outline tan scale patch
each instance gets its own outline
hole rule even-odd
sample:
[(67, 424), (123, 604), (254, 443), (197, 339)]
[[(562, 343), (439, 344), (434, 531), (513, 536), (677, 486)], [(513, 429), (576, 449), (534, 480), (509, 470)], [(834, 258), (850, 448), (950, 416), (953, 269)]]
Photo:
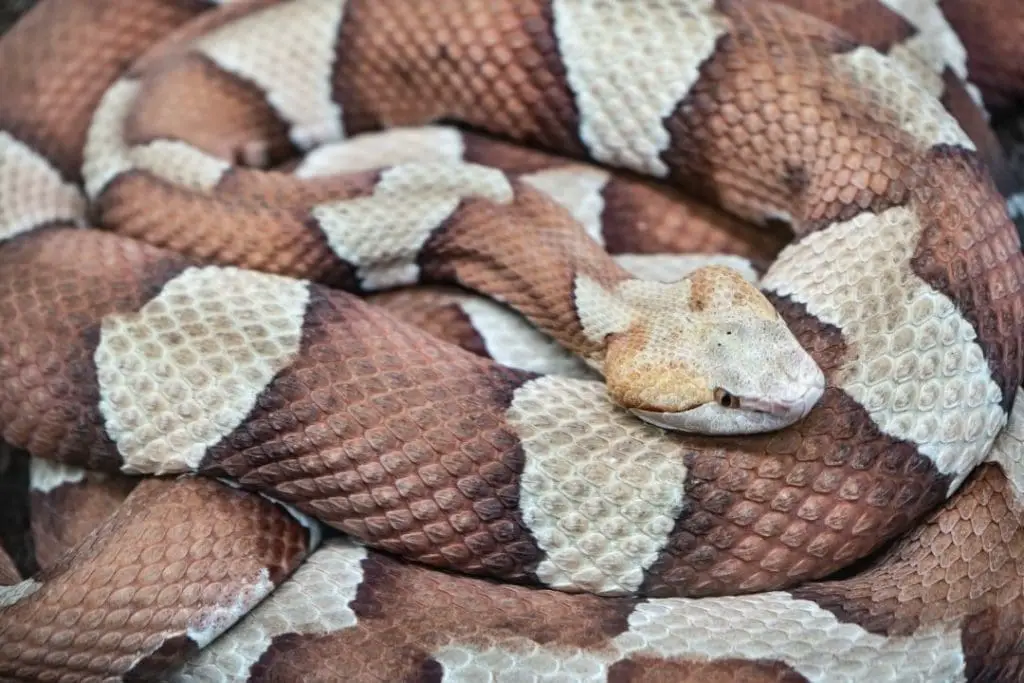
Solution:
[(229, 601), (217, 605), (197, 615), (190, 621), (185, 634), (200, 648), (204, 648), (217, 637), (246, 615), (267, 596), (274, 590), (274, 584), (270, 578), (268, 570), (264, 568), (259, 570), (256, 581), (250, 585), (239, 587), (231, 596)]
[(513, 190), (505, 175), (494, 169), (471, 163), (403, 163), (384, 171), (371, 196), (320, 204), (311, 210), (324, 233), (332, 250), (341, 258), (355, 266), (363, 288), (373, 290), (416, 283), (419, 278), (418, 256), (429, 236), (447, 220), (465, 198), (481, 198), (503, 204), (512, 202)]
[(643, 423), (610, 403), (602, 383), (549, 376), (530, 381), (515, 391), (506, 419), (520, 439), (526, 459), (520, 481), (520, 503), (523, 519), (546, 556), (535, 571), (539, 579), (548, 586), (569, 592), (584, 591), (602, 594), (623, 594), (637, 591), (643, 581), (645, 569), (652, 565), (665, 545), (683, 505), (683, 487), (687, 472), (678, 443), (658, 429)]
[(968, 82), (967, 53), (963, 44), (946, 19), (936, 0), (879, 0), (882, 4), (901, 16), (919, 31), (905, 41), (892, 47), (889, 51), (890, 57), (898, 60), (915, 75), (924, 87), (935, 97), (939, 97), (943, 90), (941, 74), (948, 66), (958, 78), (965, 82), (967, 89), (975, 103), (984, 111), (984, 105), (978, 88)]
[(964, 680), (964, 659), (958, 629), (953, 623), (907, 636), (886, 637), (870, 633), (856, 624), (839, 622), (833, 614), (810, 601), (798, 600), (783, 592), (755, 595), (701, 599), (680, 598), (653, 600), (640, 604), (629, 617), (629, 630), (615, 638), (614, 645), (624, 653), (676, 658), (739, 659), (782, 661), (813, 683), (854, 683), (858, 681), (916, 683), (940, 681), (951, 683)]
[(124, 472), (160, 474), (190, 471), (197, 466), (207, 449), (237, 428), (253, 408), (260, 393), (299, 351), (304, 316), (309, 296), (307, 282), (234, 268), (189, 268), (170, 282), (136, 314), (110, 315), (102, 321), (100, 340), (94, 357), (100, 391), (100, 407), (107, 431), (124, 459)]
[(782, 662), (812, 683), (924, 683), (965, 681), (965, 662), (958, 629), (954, 624), (922, 630), (914, 635), (886, 637), (869, 632), (855, 624), (841, 622), (814, 602), (795, 599), (787, 593), (777, 592), (756, 595), (694, 599), (652, 599), (639, 604), (629, 617), (629, 628), (603, 648), (550, 647), (522, 638), (503, 639), (498, 643), (453, 642), (436, 650), (432, 656), (444, 667), (444, 683), (468, 683), (487, 680), (565, 680), (599, 683), (607, 682), (609, 670), (616, 662), (643, 656), (652, 660), (743, 661)]
[(231, 167), (230, 163), (212, 156), (185, 142), (170, 140), (158, 140), (132, 147), (129, 152), (133, 167), (149, 171), (173, 183), (193, 190), (204, 191), (212, 190)]
[(373, 170), (389, 166), (418, 162), (442, 162), (455, 163), (463, 160), (464, 147), (462, 134), (456, 129), (442, 126), (425, 126), (421, 127), (397, 128), (379, 132), (367, 133), (342, 141), (324, 145), (310, 152), (296, 168), (293, 174), (301, 178), (309, 178), (344, 173)]
[(36, 457), (30, 458), (29, 482), (30, 490), (34, 492), (47, 493), (65, 484), (73, 484), (85, 480), (86, 472), (84, 468), (68, 465), (53, 461)]
[(270, 104), (290, 125), (290, 139), (301, 149), (308, 149), (322, 142), (339, 139), (344, 135), (341, 106), (332, 99), (332, 77), (338, 30), (344, 12), (345, 0), (293, 0), (264, 9), (225, 25), (197, 41), (195, 48), (222, 68), (254, 83), (263, 89)]
[(9, 586), (0, 586), (0, 608), (9, 607), (30, 596), (40, 588), (42, 584), (34, 579), (27, 579)]
[(729, 254), (618, 254), (611, 256), (614, 261), (638, 279), (667, 283), (675, 282), (686, 277), (698, 269), (710, 265), (719, 265), (733, 269), (749, 282), (756, 284), (760, 277), (749, 259)]
[(808, 236), (782, 252), (762, 280), (762, 287), (804, 305), (810, 314), (840, 330), (851, 352), (833, 381), (866, 409), (877, 426), (886, 434), (915, 444), (922, 454), (932, 459), (939, 471), (953, 476), (950, 492), (956, 489), (969, 472), (983, 460), (1005, 420), (999, 386), (993, 381), (974, 329), (950, 299), (913, 274), (910, 263), (923, 230), (912, 208), (895, 207), (878, 214), (867, 212)]
[(1024, 390), (1018, 389), (1011, 412), (1006, 425), (997, 438), (988, 456), (987, 460), (998, 464), (1002, 469), (1014, 492), (1015, 498), (1019, 509), (1024, 511)]
[(670, 144), (670, 135), (663, 122), (686, 96), (698, 78), (700, 66), (712, 55), (717, 41), (729, 28), (728, 19), (714, 11), (714, 0), (635, 0), (628, 2), (581, 0), (553, 0), (554, 29), (567, 73), (567, 80), (575, 96), (580, 119), (580, 137), (595, 160), (658, 176), (667, 176), (668, 168), (659, 156)]
[(114, 83), (104, 94), (93, 115), (88, 131), (84, 148), (82, 173), (86, 192), (90, 199), (95, 199), (114, 178), (132, 168), (129, 156), (129, 149), (124, 140), (124, 125), (133, 103), (141, 88), (140, 82), (128, 79), (121, 79)]
[(602, 344), (607, 335), (627, 331), (632, 322), (633, 313), (622, 299), (593, 279), (585, 275), (578, 275), (574, 283), (574, 297), (576, 310), (584, 333), (588, 340), (596, 344)]
[(440, 648), (431, 655), (444, 668), (441, 683), (478, 683), (484, 681), (517, 681), (572, 683), (607, 683), (609, 665), (616, 660), (615, 651), (606, 650), (544, 646), (526, 638), (516, 639), (503, 639), (500, 644), (488, 644), (456, 642)]
[(130, 146), (125, 142), (124, 133), (125, 123), (141, 87), (138, 81), (122, 79), (111, 86), (104, 95), (93, 116), (86, 139), (82, 172), (88, 197), (95, 199), (117, 176), (134, 169), (145, 170), (172, 183), (201, 191), (209, 191), (215, 187), (225, 172), (230, 168), (230, 164), (181, 141), (159, 140), (136, 146)]
[(50, 221), (73, 221), (78, 224), (84, 223), (86, 202), (78, 187), (63, 180), (58, 170), (43, 156), (5, 132), (0, 131), (0, 241), (13, 237)]
[(513, 310), (484, 297), (470, 296), (458, 296), (459, 306), (469, 318), (474, 328), (482, 339), (490, 357), (504, 365), (533, 372), (596, 380), (600, 378), (581, 359), (568, 351), (558, 342), (541, 332)]
[(329, 541), (309, 557), (282, 585), (247, 615), (226, 637), (220, 638), (187, 663), (171, 680), (175, 683), (242, 683), (249, 680), (250, 670), (268, 648), (275, 637), (288, 633), (301, 634), (316, 634), (331, 633), (355, 626), (357, 618), (349, 603), (354, 600), (363, 578), (362, 563), (367, 554), (366, 549), (347, 540), (338, 538)]
[(919, 83), (914, 72), (903, 66), (901, 62), (886, 56), (867, 46), (859, 46), (854, 50), (831, 57), (839, 73), (856, 83), (874, 98), (872, 104), (877, 104), (879, 111), (892, 112), (899, 127), (926, 148), (941, 144), (956, 145), (969, 150), (976, 150), (975, 145), (952, 116), (944, 109), (939, 101), (926, 87)]
[[(720, 268), (704, 268), (693, 273), (689, 279), (690, 287), (690, 307), (696, 310), (714, 309), (727, 310), (733, 306), (741, 306), (761, 317), (771, 318), (775, 316), (775, 311), (767, 300), (754, 288), (737, 289), (734, 285), (734, 273)], [(631, 299), (640, 300), (644, 295), (630, 295)]]
[(602, 215), (604, 208), (604, 201), (602, 191), (610, 176), (609, 172), (596, 167), (581, 165), (572, 165), (539, 171), (521, 176), (522, 181), (545, 193), (568, 210), (594, 240), (603, 245), (604, 241), (602, 231)]

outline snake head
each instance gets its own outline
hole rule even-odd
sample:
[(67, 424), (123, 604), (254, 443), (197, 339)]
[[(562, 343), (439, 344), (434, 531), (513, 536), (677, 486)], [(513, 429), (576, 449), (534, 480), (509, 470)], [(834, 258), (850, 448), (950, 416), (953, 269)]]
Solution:
[(614, 294), (629, 310), (629, 323), (622, 332), (610, 334), (602, 369), (611, 399), (649, 423), (671, 430), (710, 435), (732, 435), (771, 432), (788, 426), (805, 417), (825, 392), (824, 374), (762, 292), (737, 272), (719, 265), (697, 269), (681, 281), (669, 284), (632, 280), (620, 283)]

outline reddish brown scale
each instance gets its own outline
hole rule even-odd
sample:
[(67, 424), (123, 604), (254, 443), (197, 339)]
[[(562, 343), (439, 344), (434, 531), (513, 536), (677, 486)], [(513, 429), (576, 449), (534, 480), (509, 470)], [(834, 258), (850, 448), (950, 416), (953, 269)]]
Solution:
[(174, 480), (145, 479), (107, 520), (47, 572), (37, 577), (42, 584), (36, 591), (0, 612), (0, 676), (37, 680), (85, 681), (95, 676), (120, 676), (130, 671), (139, 680), (152, 680), (198, 651), (192, 636), (206, 627), (197, 617), (225, 608), (265, 581), (280, 582), (297, 567), (308, 551), (306, 530), (280, 507), (264, 499), (199, 477)]
[(1024, 533), (1020, 503), (1002, 471), (995, 465), (984, 465), (977, 469), (955, 496), (921, 522), (887, 552), (851, 579), (810, 584), (791, 591), (795, 597), (811, 600), (834, 613), (841, 621), (855, 623), (874, 633), (889, 635), (911, 634), (922, 627), (940, 623), (964, 622), (962, 644), (968, 663), (969, 680), (988, 680), (981, 672), (1001, 672), (994, 680), (1015, 680), (1022, 670), (1019, 635), (1024, 624)]
[[(911, 24), (899, 14), (879, 0), (780, 0), (780, 3), (832, 23), (847, 33), (855, 40), (887, 54), (896, 46), (918, 34), (919, 28)], [(1002, 186), (1009, 182), (1005, 156), (981, 109), (970, 97), (963, 81), (947, 68), (943, 75), (944, 90), (941, 97), (943, 105), (954, 116), (977, 147), (993, 175)]]
[(386, 310), (392, 315), (406, 323), (413, 325), (436, 337), (451, 341), (462, 348), (475, 354), (487, 357), (485, 342), (455, 298), (459, 290), (442, 291), (438, 288), (411, 288), (382, 293), (366, 298), (369, 302)]
[(921, 175), (928, 174), (928, 181), (915, 185), (913, 196), (915, 205), (925, 227), (911, 263), (912, 271), (930, 285), (950, 298), (974, 328), (995, 380), (1003, 391), (1004, 407), (1009, 410), (1024, 367), (1024, 339), (1017, 333), (1024, 318), (1024, 262), (1021, 257), (1021, 240), (1008, 219), (1003, 200), (978, 159), (960, 149), (938, 148), (929, 153)]
[(83, 480), (67, 482), (47, 491), (33, 489), (29, 492), (31, 504), (31, 530), (39, 568), (45, 572), (51, 569), (62, 555), (80, 542), (106, 519), (113, 514), (141, 479), (118, 475), (85, 471)]
[[(791, 215), (806, 229), (849, 218), (866, 209), (878, 211), (906, 200), (906, 174), (918, 157), (911, 140), (891, 121), (874, 121), (879, 104), (865, 101), (863, 91), (837, 76), (827, 63), (830, 57), (850, 51), (856, 46), (843, 32), (817, 19), (778, 5), (722, 0), (717, 5), (730, 18), (734, 30), (718, 43), (718, 51), (701, 67), (701, 77), (666, 122), (674, 143), (662, 156), (678, 186), (693, 186), (743, 216), (783, 211)], [(862, 189), (849, 181), (861, 169), (869, 171)], [(768, 136), (785, 139), (787, 144), (767, 144)]]
[(572, 94), (568, 88), (554, 32), (551, 5), (547, 0), (477, 0), (411, 4), (398, 0), (354, 0), (346, 4), (346, 15), (340, 31), (334, 77), (334, 98), (343, 104), (345, 130), (351, 134), (378, 127), (416, 124), (448, 115), (479, 129), (574, 156), (586, 154), (578, 136), (578, 115)]
[(323, 202), (351, 199), (370, 196), (380, 179), (380, 170), (374, 170), (311, 178), (298, 178), (290, 174), (235, 167), (224, 174), (216, 188), (216, 198), (233, 202), (287, 209), (308, 209)]
[(510, 173), (521, 174), (528, 174), (566, 165), (576, 161), (535, 148), (509, 142), (497, 137), (476, 132), (461, 132), (463, 151), (462, 158), (467, 161), (500, 168)]
[[(263, 187), (242, 169), (231, 175), (246, 176), (235, 181), (229, 175), (224, 183), (239, 187), (239, 194), (251, 196), (250, 201), (232, 201), (228, 191), (223, 198), (199, 194), (158, 179), (146, 172), (132, 171), (115, 180), (95, 204), (106, 226), (116, 226), (116, 232), (190, 257), (198, 262), (240, 266), (265, 272), (312, 279), (334, 286), (355, 288), (352, 267), (333, 254), (321, 232), (315, 229), (306, 205), (260, 201)], [(343, 196), (353, 194), (353, 190), (347, 186), (337, 193)], [(280, 188), (272, 188), (267, 191), (274, 195)], [(357, 183), (356, 192), (364, 187), (364, 183)]]
[(785, 5), (833, 24), (847, 33), (857, 42), (868, 45), (886, 54), (894, 46), (910, 38), (917, 33), (917, 28), (880, 0), (776, 0), (778, 4)]
[(575, 306), (576, 278), (584, 276), (610, 289), (633, 276), (612, 261), (598, 244), (584, 233), (568, 211), (553, 203), (549, 196), (517, 180), (512, 184), (515, 195), (511, 204), (498, 205), (484, 200), (466, 199), (423, 246), (419, 259), (424, 281), (457, 284), (483, 294), (498, 295), (510, 306), (529, 319), (534, 326), (560, 340), (567, 348), (581, 355), (597, 355), (602, 346), (586, 336)]
[[(729, 253), (753, 259), (766, 266), (792, 237), (791, 231), (778, 226), (756, 226), (740, 220), (700, 200), (635, 174), (619, 171), (609, 175), (608, 181), (601, 191), (604, 207), (602, 214), (604, 248), (609, 253)], [(572, 163), (569, 159), (475, 134), (464, 134), (464, 158), (468, 161), (496, 167), (510, 173), (525, 174), (562, 167)]]
[(347, 679), (357, 683), (419, 679), (425, 670), (438, 670), (428, 661), (431, 653), (447, 643), (484, 644), (516, 636), (552, 647), (598, 647), (628, 629), (627, 619), (636, 602), (628, 599), (603, 599), (590, 595), (574, 595), (481, 581), (406, 565), (374, 552), (362, 564), (364, 578), (355, 599), (349, 605), (359, 619), (355, 627), (316, 637), (280, 636), (250, 671), (255, 680), (327, 680), (343, 671)]
[(5, 440), (38, 456), (93, 469), (117, 471), (121, 457), (103, 429), (93, 354), (99, 341), (99, 323), (105, 314), (134, 312), (159, 291), (162, 285), (190, 264), (181, 256), (106, 233), (53, 228), (20, 236), (0, 245), (0, 316), (6, 323), (0, 327), (0, 420)]
[(688, 660), (669, 660), (653, 657), (636, 656), (617, 662), (610, 667), (607, 678), (608, 683), (733, 683), (740, 681), (747, 683), (808, 683), (807, 679), (782, 662), (755, 661), (739, 659), (720, 659), (712, 661)]
[(0, 42), (0, 93), (0, 127), (40, 152), (59, 168), (66, 179), (79, 181), (86, 132), (96, 106), (107, 88), (128, 64), (161, 37), (206, 9), (208, 5), (200, 0), (141, 0), (127, 4), (117, 0), (97, 0), (85, 3), (74, 0), (55, 0), (37, 4), (8, 31)]
[[(261, 166), (272, 164), (294, 154), (294, 148), (288, 138), (287, 127), (268, 104), (262, 91), (254, 85), (228, 75), (202, 55), (191, 54), (169, 64), (164, 77), (153, 77), (161, 70), (153, 68), (137, 99), (138, 104), (126, 124), (125, 139), (129, 144), (139, 144), (159, 139), (184, 140), (212, 155), (240, 165)], [(189, 107), (180, 106), (181, 91), (189, 91)]]
[(1024, 101), (1024, 46), (1019, 38), (1024, 32), (1024, 6), (1016, 0), (996, 0), (985, 2), (974, 0), (940, 0), (939, 5), (950, 24), (959, 36), (968, 53), (969, 79), (980, 87), (987, 106), (1006, 109), (1020, 106)]
[(524, 461), (518, 442), (503, 418), (513, 391), (531, 375), (497, 366), (408, 328), (351, 297), (315, 289), (307, 312), (301, 355), (266, 388), (246, 423), (213, 447), (199, 467), (204, 474), (236, 478), (243, 486), (256, 488), (376, 547), (432, 565), (512, 579), (526, 579), (540, 552), (520, 520), (518, 480)]
[(641, 181), (634, 181), (625, 176), (616, 176), (603, 190), (605, 205), (603, 218), (607, 227), (604, 235), (606, 251), (613, 254), (628, 253), (728, 253), (750, 259), (754, 265), (763, 271), (792, 238), (792, 232), (786, 224), (772, 223), (761, 226), (742, 221), (696, 199), (674, 192), (669, 188)]

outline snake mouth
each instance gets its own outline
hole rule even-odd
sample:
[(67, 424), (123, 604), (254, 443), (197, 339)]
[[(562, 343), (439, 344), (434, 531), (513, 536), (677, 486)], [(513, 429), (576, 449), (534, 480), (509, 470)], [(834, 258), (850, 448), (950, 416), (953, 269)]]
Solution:
[(801, 419), (807, 415), (820, 399), (824, 391), (824, 387), (817, 384), (809, 384), (804, 386), (803, 391), (794, 398), (771, 398), (738, 396), (721, 389), (715, 391), (716, 403), (724, 408), (743, 410), (786, 419), (792, 418)]
[(823, 394), (824, 385), (808, 384), (793, 398), (752, 399), (725, 392), (716, 392), (716, 400), (685, 411), (675, 412), (665, 412), (631, 409), (632, 413), (644, 421), (667, 430), (711, 436), (731, 436), (763, 433), (781, 430), (804, 418), (814, 407)]

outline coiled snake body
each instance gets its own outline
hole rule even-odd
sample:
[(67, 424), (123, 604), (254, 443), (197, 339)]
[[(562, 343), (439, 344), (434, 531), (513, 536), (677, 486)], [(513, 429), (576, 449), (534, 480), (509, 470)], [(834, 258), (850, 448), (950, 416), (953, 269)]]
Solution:
[[(512, 0), (450, 3), (389, 0), (254, 0), (214, 8), (196, 0), (44, 0), (0, 40), (0, 427), (5, 441), (32, 454), (36, 538), (55, 540), (41, 573), (0, 589), (0, 675), (12, 680), (387, 681), (570, 680), (1019, 681), (1024, 598), (1021, 378), (1024, 260), (999, 187), (1001, 166), (962, 47), (936, 3), (713, 0)], [(68, 531), (65, 520), (88, 498), (98, 527)], [(680, 189), (717, 204), (725, 215), (681, 197)]]

